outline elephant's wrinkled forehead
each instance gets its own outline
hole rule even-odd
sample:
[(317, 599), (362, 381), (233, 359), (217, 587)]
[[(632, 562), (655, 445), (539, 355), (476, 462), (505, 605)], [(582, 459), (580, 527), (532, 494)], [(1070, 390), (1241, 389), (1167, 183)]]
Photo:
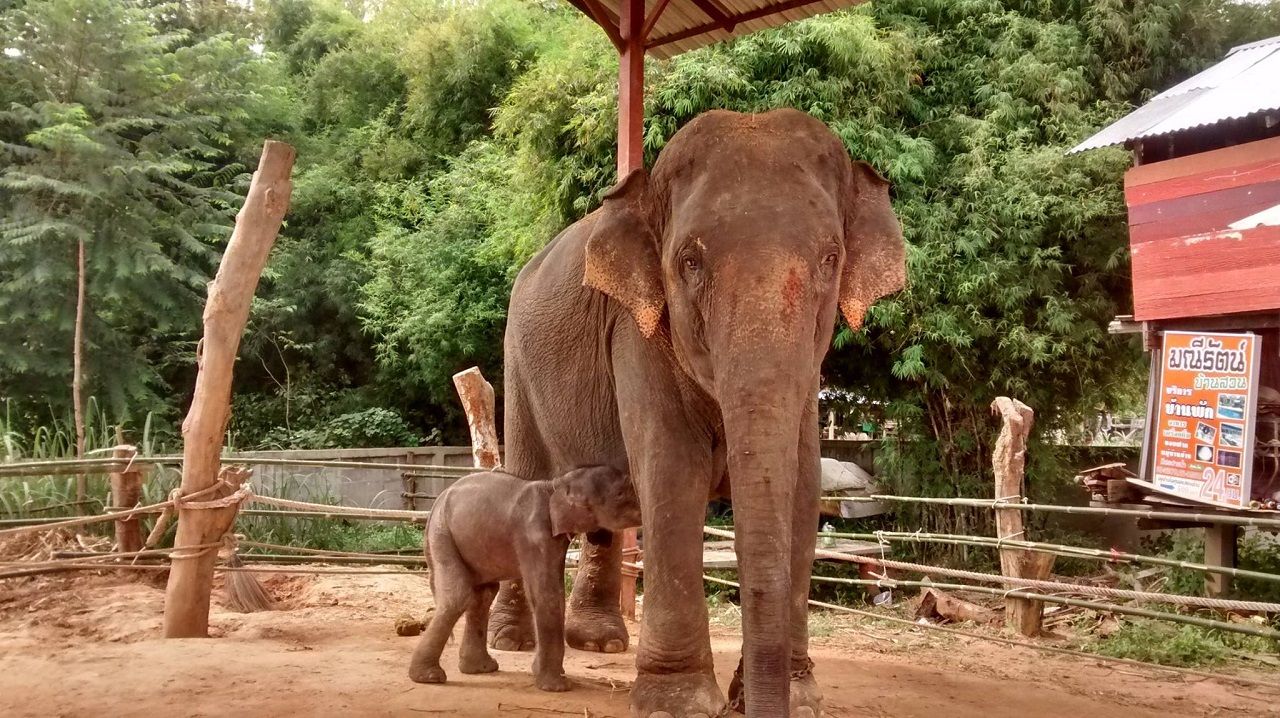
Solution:
[(848, 160), (838, 140), (821, 123), (796, 111), (780, 111), (757, 115), (717, 112), (702, 116), (682, 129), (665, 149), (654, 170), (655, 179), (666, 198), (669, 211), (666, 225), (678, 235), (732, 235), (744, 241), (755, 235), (823, 236), (838, 230), (840, 221), (839, 194), (846, 180)]

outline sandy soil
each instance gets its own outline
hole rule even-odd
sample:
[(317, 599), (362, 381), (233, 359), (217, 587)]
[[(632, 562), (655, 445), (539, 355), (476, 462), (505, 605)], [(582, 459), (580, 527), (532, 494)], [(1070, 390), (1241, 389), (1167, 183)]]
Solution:
[[(518, 718), (628, 716), (628, 690), (634, 672), (632, 654), (607, 656), (568, 650), (566, 668), (576, 687), (564, 695), (535, 691), (528, 673), (531, 654), (495, 653), (502, 671), (486, 676), (464, 676), (456, 672), (456, 645), (445, 653), (450, 682), (442, 686), (415, 685), (406, 678), (407, 661), (417, 639), (397, 637), (392, 626), (399, 615), (421, 613), (430, 601), (424, 577), (409, 573), (384, 575), (259, 575), (282, 603), (280, 611), (238, 615), (215, 605), (211, 640), (160, 640), (163, 586), (135, 576), (66, 576), (0, 582), (0, 715), (7, 716), (379, 716), (424, 714)], [(830, 717), (1006, 718), (1036, 716), (1107, 718), (1168, 718), (1172, 716), (1280, 716), (1280, 689), (1254, 688), (1045, 655), (1023, 649), (866, 624), (838, 613), (815, 616), (815, 658)], [(713, 629), (717, 671), (724, 687), (735, 665), (740, 635), (731, 625)]]

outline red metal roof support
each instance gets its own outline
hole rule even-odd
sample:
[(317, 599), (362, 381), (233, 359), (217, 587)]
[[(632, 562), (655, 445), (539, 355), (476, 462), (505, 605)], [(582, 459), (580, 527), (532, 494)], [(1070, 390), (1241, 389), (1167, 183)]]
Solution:
[(645, 0), (620, 0), (619, 11), (619, 31), (623, 44), (620, 54), (618, 141), (617, 168), (619, 180), (632, 171), (643, 167), (644, 67), (645, 39), (643, 31), (645, 23)]

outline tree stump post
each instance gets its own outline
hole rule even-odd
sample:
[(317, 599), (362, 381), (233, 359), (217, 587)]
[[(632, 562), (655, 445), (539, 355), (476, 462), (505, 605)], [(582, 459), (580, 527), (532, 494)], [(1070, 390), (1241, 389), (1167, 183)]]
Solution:
[(453, 380), (467, 418), (471, 436), (474, 465), (479, 469), (490, 470), (501, 466), (500, 446), (497, 434), (495, 396), (494, 391), (490, 383), (486, 381), (478, 367), (473, 367), (453, 375)]
[[(292, 187), (290, 177), (296, 153), (288, 144), (268, 140), (264, 145), (258, 169), (253, 176), (246, 200), (236, 218), (235, 227), (209, 291), (203, 317), (203, 337), (197, 347), (197, 375), (193, 400), (182, 427), (184, 450), (182, 480), (177, 495), (178, 530), (166, 592), (164, 634), (167, 638), (207, 637), (211, 584), (217, 550), (191, 548), (219, 541), (234, 519), (238, 501), (226, 503), (243, 495), (240, 484), (247, 476), (247, 472), (220, 472), (223, 439), (229, 419), (233, 368), (256, 288), (289, 204)], [(202, 506), (183, 502), (180, 497), (202, 494)]]
[[(1022, 499), (1025, 465), (1026, 442), (1034, 422), (1034, 410), (1019, 401), (1005, 397), (998, 397), (992, 404), (993, 413), (1002, 418), (1002, 428), (993, 451), (993, 467), (995, 478), (995, 500), (1016, 503)], [(1009, 577), (1043, 579), (1047, 578), (1054, 559), (1052, 554), (1037, 553), (1019, 549), (999, 548), (1002, 575)], [(1006, 626), (1015, 628), (1022, 636), (1033, 637), (1040, 634), (1044, 602), (1010, 597), (1006, 601)], [(998, 540), (1026, 540), (1022, 512), (1015, 509), (997, 509), (994, 513)]]
[[(123, 470), (110, 472), (110, 485), (112, 500), (112, 509), (121, 511), (134, 508), (140, 503), (142, 483), (142, 473), (139, 467), (133, 463), (137, 453), (136, 447), (120, 444), (114, 449), (113, 456), (128, 463)], [(139, 517), (131, 516), (114, 521), (117, 552), (135, 552), (143, 549), (143, 541)]]

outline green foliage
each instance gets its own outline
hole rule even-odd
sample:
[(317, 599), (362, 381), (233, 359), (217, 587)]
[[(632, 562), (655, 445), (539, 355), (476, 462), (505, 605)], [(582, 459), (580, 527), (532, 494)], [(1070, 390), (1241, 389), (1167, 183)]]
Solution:
[[(502, 0), (460, 4), (431, 0), (271, 0), (254, 4), (38, 0), (2, 9), (5, 45), (21, 51), (0, 64), (0, 139), (7, 157), (0, 194), (0, 394), (18, 399), (22, 426), (38, 424), (47, 401), (63, 412), (69, 364), (71, 245), (82, 236), (90, 245), (89, 390), (115, 412), (152, 410), (165, 427), (174, 427), (190, 385), (200, 297), (261, 136), (281, 133), (299, 149), (290, 213), (259, 291), (237, 368), (232, 433), (240, 448), (466, 438), (448, 377), (475, 364), (500, 386), (506, 296), (519, 267), (559, 230), (593, 208), (614, 179), (617, 61), (604, 35), (580, 12), (557, 4)], [(650, 163), (678, 128), (703, 110), (797, 107), (827, 122), (855, 157), (867, 160), (890, 179), (909, 247), (910, 288), (874, 308), (863, 332), (840, 331), (823, 381), (856, 397), (868, 420), (897, 427), (880, 468), (897, 492), (932, 495), (987, 495), (987, 462), (995, 429), (986, 409), (996, 395), (1015, 395), (1038, 410), (1029, 471), (1032, 497), (1055, 497), (1073, 455), (1052, 440), (1099, 408), (1134, 403), (1144, 369), (1135, 344), (1107, 336), (1106, 323), (1129, 305), (1128, 264), (1119, 176), (1129, 161), (1118, 149), (1065, 156), (1070, 146), (1145, 98), (1221, 57), (1229, 45), (1280, 32), (1277, 6), (1211, 0), (1134, 2), (881, 0), (648, 64), (645, 155)], [(898, 522), (928, 529), (990, 532), (989, 512), (902, 510)]]
[(1080, 648), (1104, 655), (1172, 666), (1196, 666), (1221, 664), (1241, 653), (1263, 655), (1271, 655), (1280, 649), (1276, 642), (1263, 638), (1150, 619), (1126, 620), (1115, 634), (1100, 641), (1086, 643)]
[[(1273, 535), (1258, 531), (1246, 532), (1238, 542), (1237, 568), (1280, 575), (1280, 541)], [(1144, 552), (1181, 561), (1204, 563), (1204, 539), (1201, 531), (1174, 531), (1161, 534), (1144, 542)], [(1254, 600), (1280, 602), (1280, 583), (1247, 578), (1233, 578), (1233, 593)], [(1168, 582), (1165, 590), (1176, 593), (1194, 595), (1204, 595), (1204, 573), (1197, 571), (1175, 568), (1168, 570)]]
[(87, 246), (87, 392), (101, 397), (114, 413), (165, 408), (166, 369), (176, 339), (198, 326), (200, 298), (244, 186), (244, 138), (271, 127), (283, 104), (279, 77), (251, 50), (249, 39), (218, 34), (198, 38), (178, 27), (163, 33), (157, 27), (170, 22), (163, 5), (105, 0), (38, 0), (0, 13), (6, 75), (13, 83), (0, 114), (4, 164), (0, 180), (0, 394), (34, 407), (48, 400), (65, 407), (69, 377), (78, 243)]

